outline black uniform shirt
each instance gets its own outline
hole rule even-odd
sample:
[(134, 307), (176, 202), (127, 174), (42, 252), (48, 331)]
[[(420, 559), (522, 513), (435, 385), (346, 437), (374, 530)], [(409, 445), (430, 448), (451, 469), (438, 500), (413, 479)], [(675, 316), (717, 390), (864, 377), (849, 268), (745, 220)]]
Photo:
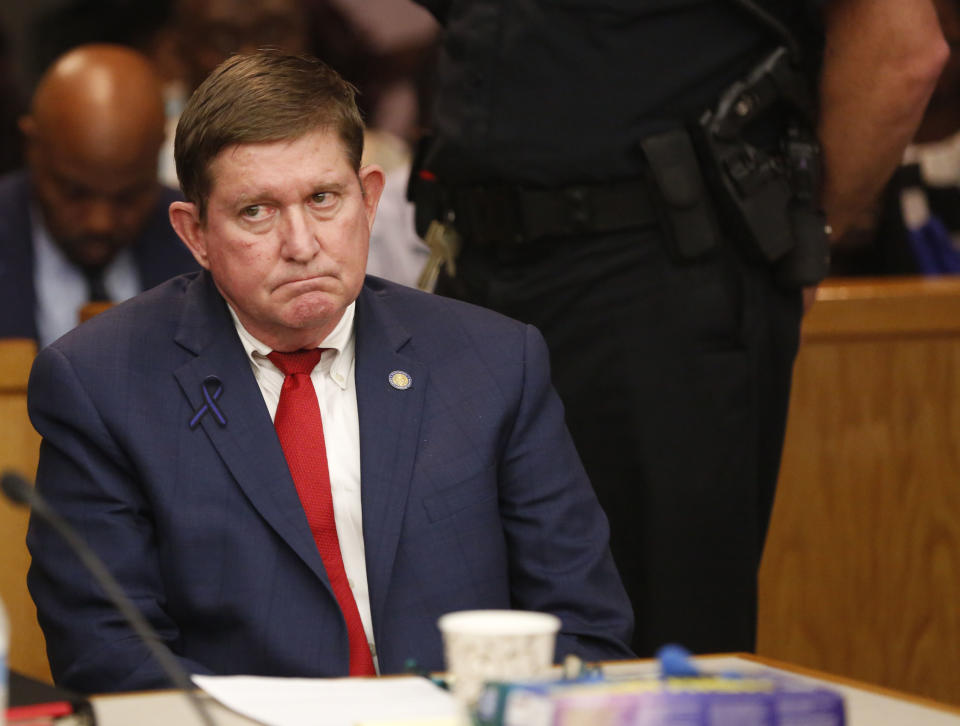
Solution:
[[(541, 186), (596, 182), (635, 177), (640, 169), (639, 140), (650, 133), (696, 116), (778, 42), (774, 34), (733, 3), (719, 0), (420, 0), (445, 26), (433, 122), (434, 141), (423, 164), (447, 183), (509, 182)], [(815, 0), (756, 0), (802, 37), (806, 37)]]

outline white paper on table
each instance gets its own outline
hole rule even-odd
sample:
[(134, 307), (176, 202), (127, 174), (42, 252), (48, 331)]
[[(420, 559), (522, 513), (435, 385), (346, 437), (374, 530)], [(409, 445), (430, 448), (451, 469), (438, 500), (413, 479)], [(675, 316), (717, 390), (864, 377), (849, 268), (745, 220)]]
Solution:
[(242, 676), (209, 676), (195, 675), (191, 678), (197, 686), (229, 709), (270, 726), (353, 726), (359, 722), (424, 721), (433, 720), (458, 723), (463, 709), (452, 695), (424, 678), (416, 677), (315, 679)]

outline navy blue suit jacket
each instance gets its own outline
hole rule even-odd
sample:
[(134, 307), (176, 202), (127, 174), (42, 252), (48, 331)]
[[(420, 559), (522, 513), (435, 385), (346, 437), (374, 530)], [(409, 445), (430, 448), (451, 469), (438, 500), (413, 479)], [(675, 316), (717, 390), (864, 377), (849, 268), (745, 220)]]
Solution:
[[(34, 254), (30, 216), (31, 192), (27, 174), (22, 171), (0, 176), (0, 312), (0, 338), (38, 338), (35, 316), (36, 294), (34, 283)], [(182, 198), (178, 192), (165, 187), (132, 249), (142, 289), (147, 289), (180, 274), (198, 269), (198, 265), (173, 230), (169, 222), (168, 209), (171, 202)]]
[[(267, 409), (225, 304), (206, 273), (179, 277), (93, 319), (39, 353), (29, 383), (29, 415), (44, 438), (36, 486), (104, 558), (129, 594), (191, 672), (339, 677), (348, 673), (348, 634), (302, 509)], [(444, 666), (436, 619), (445, 612), (473, 608), (514, 608), (553, 612), (563, 620), (557, 651), (596, 660), (627, 656), (633, 615), (608, 550), (608, 527), (567, 432), (561, 404), (550, 383), (546, 348), (537, 330), (482, 309), (368, 277), (356, 305), (356, 377), (360, 430), (363, 530), (374, 634), (382, 673), (399, 672), (409, 657), (430, 670)], [(28, 578), (57, 682), (84, 691), (139, 689), (167, 685), (151, 658), (74, 558), (45, 526), (33, 520), (27, 539), (34, 560)], [(223, 392), (215, 401), (227, 424), (208, 413), (192, 431), (187, 424), (204, 403), (203, 386), (213, 376)], [(412, 376), (408, 390), (391, 388), (387, 376), (398, 369)]]

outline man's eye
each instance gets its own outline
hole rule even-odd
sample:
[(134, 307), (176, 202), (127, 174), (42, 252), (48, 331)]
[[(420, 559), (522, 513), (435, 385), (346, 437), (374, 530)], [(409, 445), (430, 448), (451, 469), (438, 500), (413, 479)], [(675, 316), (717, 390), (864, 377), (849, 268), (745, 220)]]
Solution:
[(314, 204), (324, 206), (322, 205), (329, 204), (333, 200), (333, 196), (329, 193), (325, 192), (320, 192), (312, 195), (311, 200)]
[(84, 201), (92, 196), (91, 192), (84, 187), (67, 181), (59, 181), (58, 183), (60, 194), (72, 201)]
[(262, 216), (263, 209), (261, 205), (251, 205), (242, 209), (241, 214), (244, 217), (251, 219), (255, 219)]

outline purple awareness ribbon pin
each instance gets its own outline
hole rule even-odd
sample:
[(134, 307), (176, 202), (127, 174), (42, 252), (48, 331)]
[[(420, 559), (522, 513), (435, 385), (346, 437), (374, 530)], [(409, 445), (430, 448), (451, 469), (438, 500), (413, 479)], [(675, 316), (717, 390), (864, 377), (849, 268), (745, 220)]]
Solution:
[[(194, 429), (199, 423), (202, 417), (209, 411), (211, 411), (221, 426), (225, 426), (227, 422), (225, 416), (216, 405), (214, 401), (219, 398), (223, 391), (223, 386), (219, 379), (215, 376), (208, 376), (202, 384), (201, 388), (206, 402), (198, 409), (189, 423), (189, 428)], [(211, 395), (211, 386), (215, 388)]]

